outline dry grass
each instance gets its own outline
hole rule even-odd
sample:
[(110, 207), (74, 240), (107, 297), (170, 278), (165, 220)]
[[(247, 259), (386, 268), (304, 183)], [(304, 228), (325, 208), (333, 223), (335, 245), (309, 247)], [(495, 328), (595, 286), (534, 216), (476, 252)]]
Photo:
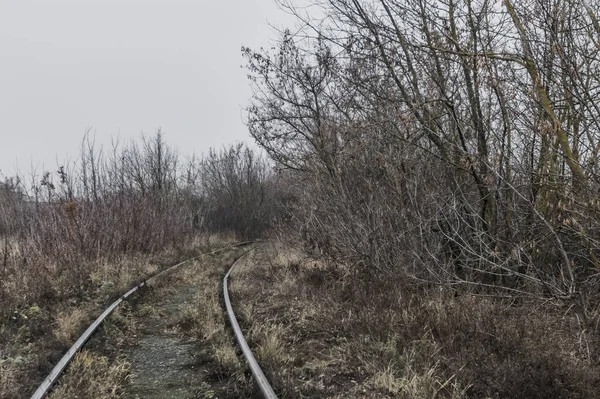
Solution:
[(56, 326), (54, 330), (54, 334), (59, 341), (66, 346), (71, 345), (78, 338), (85, 326), (89, 325), (90, 318), (90, 314), (88, 311), (81, 308), (76, 308), (69, 311), (60, 313), (56, 319)]
[(375, 280), (354, 274), (349, 267), (305, 258), (281, 245), (276, 245), (244, 262), (233, 275), (232, 294), (252, 347), (281, 398), (481, 398), (593, 398), (600, 387), (599, 366), (590, 360), (586, 349), (578, 338), (579, 328), (576, 320), (567, 317), (558, 309), (538, 304), (513, 304), (491, 299), (458, 296), (438, 289), (418, 289), (398, 280)]
[[(237, 355), (234, 341), (228, 327), (221, 301), (221, 281), (226, 271), (236, 257), (236, 251), (231, 251), (212, 257), (205, 257), (197, 262), (198, 266), (186, 269), (187, 276), (182, 277), (188, 281), (195, 281), (199, 289), (190, 307), (186, 310), (184, 319), (181, 320), (181, 324), (190, 327), (202, 342), (210, 346), (213, 359), (221, 374), (230, 376), (234, 379), (245, 380), (245, 367)], [(241, 251), (237, 251), (238, 257)]]
[[(224, 272), (225, 268), (235, 257), (234, 253), (223, 253), (217, 259), (207, 256), (150, 282), (140, 295), (135, 297), (133, 305), (126, 302), (115, 311), (103, 324), (101, 336), (106, 337), (93, 340), (94, 351), (88, 350), (83, 358), (73, 363), (61, 379), (62, 383), (56, 390), (53, 397), (57, 398), (63, 395), (70, 398), (81, 397), (118, 397), (122, 392), (126, 392), (125, 379), (128, 374), (127, 356), (129, 347), (136, 344), (139, 324), (145, 319), (166, 317), (161, 305), (169, 296), (178, 295), (188, 290), (191, 286), (200, 288), (198, 294), (192, 302), (179, 308), (176, 321), (169, 321), (167, 329), (186, 335), (198, 336), (209, 350), (201, 356), (204, 367), (213, 371), (214, 375), (203, 376), (201, 370), (198, 379), (203, 381), (206, 377), (206, 388), (198, 395), (220, 394), (232, 391), (237, 393), (234, 397), (244, 396), (251, 385), (245, 374), (245, 369), (236, 352), (235, 346), (228, 332), (219, 301), (220, 288), (217, 282)], [(80, 313), (76, 312), (70, 317), (65, 316), (60, 319), (63, 325), (70, 326), (69, 320), (76, 318)], [(85, 379), (95, 379), (91, 387), (84, 384)]]
[(8, 358), (0, 360), (0, 391), (5, 393), (10, 394), (14, 393), (14, 388), (16, 384), (16, 378), (18, 366), (13, 358)]
[[(0, 399), (13, 398), (32, 393), (62, 355), (103, 308), (142, 277), (150, 275), (160, 268), (173, 263), (181, 257), (196, 254), (191, 252), (177, 253), (172, 250), (167, 250), (161, 253), (150, 255), (133, 254), (109, 261), (101, 260), (87, 264), (86, 268), (90, 271), (89, 282), (84, 293), (72, 296), (65, 290), (68, 285), (69, 274), (65, 272), (56, 274), (56, 278), (47, 282), (51, 288), (52, 294), (46, 297), (44, 301), (30, 303), (21, 305), (0, 323), (0, 366), (2, 370), (2, 376), (0, 380)], [(107, 322), (118, 323), (119, 311)], [(3, 281), (3, 289), (9, 289), (9, 282)], [(11, 281), (16, 282), (20, 275), (13, 275)], [(23, 287), (16, 291), (11, 291), (15, 296)], [(24, 271), (23, 278), (28, 281)]]
[(288, 366), (291, 359), (287, 352), (285, 337), (289, 336), (291, 332), (280, 324), (271, 324), (269, 325), (254, 325), (248, 335), (250, 337), (259, 344), (255, 351), (255, 356), (259, 362), (271, 364), (275, 366)]
[(120, 396), (119, 388), (123, 383), (128, 374), (129, 364), (123, 360), (111, 361), (106, 357), (84, 350), (76, 355), (69, 367), (69, 370), (61, 380), (60, 384), (54, 389), (49, 397), (51, 399), (91, 398), (102, 399), (116, 398)]
[(121, 306), (116, 309), (104, 322), (99, 332), (95, 334), (90, 343), (80, 352), (74, 358), (51, 391), (49, 398), (53, 399), (66, 398), (100, 398), (104, 399), (121, 397), (123, 387), (129, 375), (130, 365), (128, 361), (117, 348), (124, 344), (129, 337), (136, 335), (136, 327), (132, 313), (131, 306), (125, 301)]
[[(156, 260), (146, 256), (139, 256), (126, 257), (121, 259), (117, 262), (111, 262), (103, 261), (98, 263), (90, 275), (90, 280), (98, 297), (108, 299), (128, 290), (132, 285), (136, 281), (142, 276), (150, 275), (156, 272), (160, 265)], [(171, 256), (176, 257), (171, 251), (167, 251), (159, 256), (162, 258)]]
[(237, 354), (235, 346), (231, 345), (231, 343), (224, 340), (215, 340), (211, 347), (214, 358), (224, 373), (229, 373), (233, 376), (242, 379), (241, 373), (244, 371), (244, 366), (241, 362)]
[[(208, 398), (248, 398), (253, 397), (253, 384), (247, 373), (246, 366), (238, 353), (234, 338), (229, 327), (221, 300), (222, 292), (222, 287), (221, 283), (224, 275), (235, 259), (244, 252), (244, 249), (233, 249), (213, 255), (204, 256), (174, 273), (166, 279), (160, 279), (155, 285), (151, 287), (153, 296), (161, 297), (168, 294), (169, 287), (187, 285), (192, 285), (197, 289), (192, 301), (187, 304), (180, 314), (176, 326), (184, 335), (196, 337), (201, 347), (206, 348), (203, 352), (202, 371), (198, 377), (207, 386), (197, 395)], [(222, 247), (225, 243), (219, 241), (217, 247)]]
[(235, 233), (231, 232), (225, 232), (221, 233), (212, 233), (197, 237), (195, 241), (195, 245), (200, 245), (209, 248), (217, 248), (226, 246), (233, 242), (237, 242), (238, 241)]

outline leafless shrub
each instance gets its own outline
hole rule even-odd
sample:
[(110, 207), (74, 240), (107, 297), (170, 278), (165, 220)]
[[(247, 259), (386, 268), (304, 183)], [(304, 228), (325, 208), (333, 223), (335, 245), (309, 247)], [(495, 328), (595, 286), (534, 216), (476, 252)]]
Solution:
[(32, 171), (29, 187), (21, 177), (7, 178), (0, 186), (0, 299), (5, 315), (20, 306), (26, 306), (47, 299), (71, 298), (89, 291), (96, 265), (139, 253), (150, 254), (170, 248), (181, 249), (200, 232), (235, 231), (242, 237), (256, 237), (264, 234), (276, 212), (273, 191), (274, 184), (268, 164), (249, 149), (235, 146), (218, 154), (214, 151), (201, 160), (193, 158), (182, 164), (178, 154), (165, 143), (162, 131), (151, 137), (142, 137), (141, 144), (134, 141), (125, 145), (115, 142), (109, 152), (97, 146), (89, 132), (83, 140), (80, 160), (56, 168), (56, 172), (45, 171), (39, 175)]
[[(248, 111), (249, 132), (279, 166), (291, 173), (297, 200), (295, 212), (296, 224), (310, 250), (356, 264), (360, 270), (375, 276), (398, 275), (428, 286), (440, 284), (462, 292), (521, 300), (530, 299), (557, 301), (578, 320), (589, 344), (594, 347), (600, 318), (598, 216), (598, 145), (600, 135), (597, 76), (600, 66), (598, 4), (574, 0), (505, 2), (403, 1), (388, 0), (368, 1), (329, 0), (313, 4), (321, 12), (311, 15), (286, 0), (279, 4), (298, 17), (299, 29), (284, 32), (275, 51), (243, 49), (255, 93)], [(589, 351), (590, 359), (597, 359), (596, 349)]]
[(278, 216), (277, 189), (275, 177), (272, 173), (269, 164), (254, 151), (244, 145), (239, 144), (222, 149), (219, 153), (212, 149), (207, 156), (202, 159), (199, 167), (200, 171), (204, 208), (203, 223), (213, 232), (232, 231), (238, 234), (241, 239), (262, 237), (268, 230)]

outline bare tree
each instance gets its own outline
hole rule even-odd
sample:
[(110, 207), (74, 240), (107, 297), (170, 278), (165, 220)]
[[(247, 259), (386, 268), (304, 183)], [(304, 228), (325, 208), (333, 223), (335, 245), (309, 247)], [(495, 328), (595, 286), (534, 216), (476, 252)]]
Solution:
[(312, 16), (285, 0), (279, 4), (299, 19), (298, 33), (282, 32), (279, 46), (273, 51), (243, 49), (254, 91), (248, 119), (251, 134), (279, 166), (292, 171), (303, 197), (296, 211), (307, 245), (334, 256), (355, 258), (355, 264), (379, 274), (399, 273), (420, 282), (435, 282), (486, 294), (554, 299), (577, 311), (585, 329), (589, 329), (600, 299), (593, 288), (598, 282), (599, 253), (598, 176), (600, 69), (599, 26), (595, 11), (600, 5), (578, 0), (535, 0), (520, 2), (399, 0), (327, 0), (313, 3), (319, 11)]
[(219, 152), (213, 150), (201, 161), (200, 173), (206, 225), (215, 231), (233, 231), (243, 238), (255, 238), (265, 235), (277, 214), (277, 207), (274, 196), (274, 180), (268, 164), (250, 148), (238, 144), (224, 148)]

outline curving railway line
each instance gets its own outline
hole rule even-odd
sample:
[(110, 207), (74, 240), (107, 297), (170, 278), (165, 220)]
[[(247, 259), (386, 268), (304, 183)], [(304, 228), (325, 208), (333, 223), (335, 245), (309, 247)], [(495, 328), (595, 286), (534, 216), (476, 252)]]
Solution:
[(212, 251), (184, 261), (167, 268), (143, 280), (121, 296), (106, 308), (102, 313), (86, 330), (76, 341), (55, 366), (48, 376), (43, 381), (31, 397), (31, 399), (42, 399), (49, 394), (53, 386), (60, 378), (62, 373), (76, 355), (85, 345), (109, 315), (125, 301), (132, 297), (138, 290), (152, 281), (160, 278), (205, 255), (212, 255), (232, 248), (253, 245), (233, 262), (223, 279), (223, 297), (225, 302), (226, 312), (238, 345), (254, 378), (256, 384), (263, 397), (267, 399), (277, 399), (276, 394), (262, 371), (243, 335), (230, 300), (228, 284), (230, 275), (240, 261), (251, 252), (257, 249), (256, 242), (243, 242)]

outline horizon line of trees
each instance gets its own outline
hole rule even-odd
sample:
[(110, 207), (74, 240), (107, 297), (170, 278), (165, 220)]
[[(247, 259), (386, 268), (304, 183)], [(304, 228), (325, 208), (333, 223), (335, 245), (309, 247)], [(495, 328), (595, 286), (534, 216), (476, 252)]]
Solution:
[(77, 161), (58, 167), (55, 172), (32, 173), (27, 180), (21, 176), (7, 177), (0, 184), (0, 292), (1, 314), (9, 314), (15, 307), (33, 303), (44, 297), (67, 297), (85, 293), (91, 282), (90, 278), (100, 261), (114, 261), (127, 254), (156, 253), (165, 249), (185, 249), (197, 234), (231, 233), (241, 240), (263, 237), (278, 218), (276, 180), (269, 163), (255, 150), (241, 143), (224, 147), (220, 150), (211, 149), (205, 156), (184, 158), (166, 142), (160, 129), (154, 136), (142, 136), (140, 140), (123, 145), (116, 143), (108, 150), (96, 145), (88, 133), (82, 141), (80, 157)]

